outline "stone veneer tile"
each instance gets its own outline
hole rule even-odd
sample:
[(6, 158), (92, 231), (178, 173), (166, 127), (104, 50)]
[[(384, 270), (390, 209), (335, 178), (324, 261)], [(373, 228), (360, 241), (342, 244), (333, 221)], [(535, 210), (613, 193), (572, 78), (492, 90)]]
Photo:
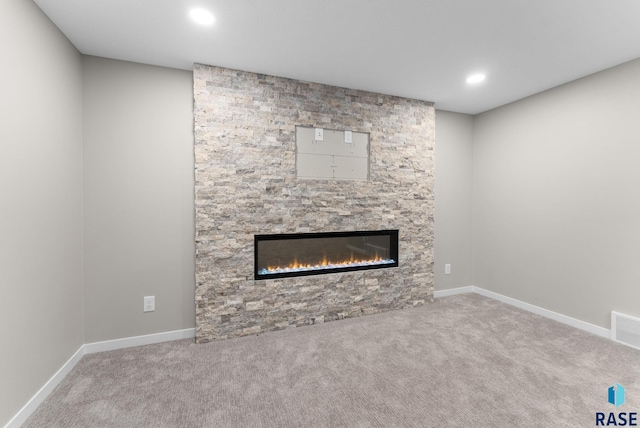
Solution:
[[(435, 112), (433, 103), (197, 64), (194, 68), (196, 255), (196, 341), (202, 342), (324, 322), (433, 302), (433, 248)], [(259, 281), (253, 281), (253, 234), (370, 230), (400, 229), (399, 267), (395, 268)], [(297, 180), (295, 176), (295, 125), (370, 132), (371, 181)]]

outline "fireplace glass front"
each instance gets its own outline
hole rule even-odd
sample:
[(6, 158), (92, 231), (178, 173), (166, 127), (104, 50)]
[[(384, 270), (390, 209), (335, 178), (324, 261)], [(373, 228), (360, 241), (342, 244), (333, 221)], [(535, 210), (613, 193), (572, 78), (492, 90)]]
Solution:
[(254, 244), (255, 253), (254, 260), (254, 278), (258, 280), (359, 270), (398, 267), (398, 230), (381, 230), (379, 231), (363, 231), (265, 235), (255, 235)]

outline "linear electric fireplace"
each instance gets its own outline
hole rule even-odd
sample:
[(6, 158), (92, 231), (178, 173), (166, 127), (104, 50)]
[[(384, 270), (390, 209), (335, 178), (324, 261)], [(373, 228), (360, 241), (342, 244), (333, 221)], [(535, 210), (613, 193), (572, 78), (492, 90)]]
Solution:
[(256, 280), (311, 275), (360, 270), (398, 267), (398, 230), (370, 231), (260, 235), (255, 235), (254, 244), (254, 276)]

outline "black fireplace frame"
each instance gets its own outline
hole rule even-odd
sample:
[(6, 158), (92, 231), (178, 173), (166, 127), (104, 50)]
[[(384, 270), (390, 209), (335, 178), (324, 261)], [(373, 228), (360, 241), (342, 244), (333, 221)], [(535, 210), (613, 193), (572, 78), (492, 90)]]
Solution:
[[(395, 229), (389, 230), (361, 231), (339, 232), (303, 233), (283, 234), (270, 234), (254, 235), (254, 280), (261, 280), (303, 276), (317, 275), (344, 272), (399, 267), (399, 230)], [(282, 273), (264, 274), (259, 274), (258, 259), (258, 245), (260, 241), (294, 239), (307, 239), (320, 238), (343, 237), (374, 236), (390, 236), (389, 258), (395, 262), (377, 265), (357, 266), (349, 266), (334, 268)]]

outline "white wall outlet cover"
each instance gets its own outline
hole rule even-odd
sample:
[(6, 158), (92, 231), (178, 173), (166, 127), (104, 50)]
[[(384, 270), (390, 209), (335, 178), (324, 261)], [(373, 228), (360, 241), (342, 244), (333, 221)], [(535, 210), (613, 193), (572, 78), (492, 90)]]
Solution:
[(451, 274), (451, 265), (449, 264), (445, 264), (445, 274)]
[(323, 141), (323, 128), (315, 128), (315, 140), (318, 141)]
[(344, 131), (344, 142), (347, 143), (352, 143), (352, 131)]
[(145, 296), (144, 299), (144, 306), (143, 310), (144, 312), (148, 312), (155, 311), (155, 296)]

